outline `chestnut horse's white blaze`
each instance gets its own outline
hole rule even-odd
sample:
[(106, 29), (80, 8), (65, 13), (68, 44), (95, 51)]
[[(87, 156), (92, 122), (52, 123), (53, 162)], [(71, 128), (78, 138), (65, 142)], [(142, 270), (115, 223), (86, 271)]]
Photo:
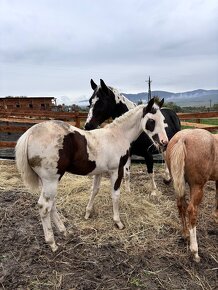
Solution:
[[(18, 141), (16, 147), (16, 160), (17, 166), (26, 185), (33, 189), (41, 188), (41, 194), (38, 202), (39, 206), (39, 211), (43, 227), (46, 242), (50, 245), (53, 251), (57, 249), (51, 224), (52, 220), (59, 231), (65, 235), (68, 233), (57, 211), (55, 201), (58, 183), (65, 172), (81, 175), (94, 175), (93, 185), (89, 201), (86, 210), (85, 219), (89, 218), (91, 212), (93, 207), (94, 198), (99, 189), (102, 172), (109, 172), (111, 181), (113, 208), (113, 218), (119, 229), (124, 227), (120, 219), (119, 212), (119, 206), (120, 186), (123, 176), (123, 169), (129, 156), (129, 150), (131, 142), (137, 138), (143, 130), (147, 133), (154, 142), (158, 142), (162, 145), (166, 145), (168, 141), (165, 130), (164, 118), (159, 108), (152, 99), (148, 104), (139, 106), (118, 118), (112, 123), (101, 129), (90, 131), (86, 131), (79, 129), (61, 121), (47, 121), (33, 126), (22, 135)], [(155, 126), (150, 125), (155, 121)]]
[[(196, 261), (200, 260), (198, 253), (198, 246), (196, 233), (197, 211), (203, 196), (203, 187), (208, 180), (212, 180), (216, 181), (216, 202), (214, 216), (218, 222), (218, 135), (214, 135), (203, 129), (186, 129), (177, 133), (169, 142), (166, 152), (166, 158), (173, 180), (174, 186), (177, 196), (177, 204), (183, 227), (183, 233), (185, 237), (190, 237), (190, 249), (193, 254)], [(187, 204), (185, 196), (185, 183), (187, 182), (190, 188), (190, 202)], [(186, 211), (188, 214), (188, 226), (186, 220)]]

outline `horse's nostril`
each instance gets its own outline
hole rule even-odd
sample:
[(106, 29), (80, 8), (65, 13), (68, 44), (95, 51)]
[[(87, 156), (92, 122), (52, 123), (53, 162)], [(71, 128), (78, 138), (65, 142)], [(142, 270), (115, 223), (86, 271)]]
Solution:
[(161, 144), (163, 147), (167, 147), (168, 143), (168, 141), (166, 140), (161, 140)]

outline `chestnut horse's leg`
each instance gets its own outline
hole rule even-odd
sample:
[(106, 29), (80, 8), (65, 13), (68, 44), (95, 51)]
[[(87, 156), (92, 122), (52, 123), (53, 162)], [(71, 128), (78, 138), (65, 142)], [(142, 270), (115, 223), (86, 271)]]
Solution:
[(52, 210), (55, 198), (57, 192), (58, 180), (53, 180), (47, 181), (49, 180), (42, 179), (42, 191), (39, 200), (38, 199), (39, 211), (40, 215), (44, 232), (45, 240), (51, 247), (52, 251), (56, 251), (58, 247), (57, 246), (54, 239), (54, 236), (51, 224), (51, 210)]
[[(122, 180), (123, 174), (123, 167), (118, 169), (120, 170), (118, 172), (117, 170), (112, 172), (111, 173), (111, 181), (112, 193), (113, 211), (113, 219), (115, 223), (118, 227), (119, 229), (123, 229), (124, 227), (124, 226), (120, 219), (119, 211), (119, 207), (120, 189), (120, 185)], [(121, 174), (118, 174), (119, 173)]]
[(200, 260), (200, 258), (198, 254), (198, 245), (197, 240), (196, 229), (197, 215), (198, 207), (202, 199), (203, 195), (203, 186), (201, 185), (195, 185), (190, 187), (190, 201), (187, 209), (189, 218), (189, 223), (190, 243), (190, 249), (194, 256), (194, 260), (197, 262), (201, 261)]
[(216, 188), (215, 203), (215, 210), (213, 214), (214, 217), (216, 222), (218, 223), (218, 181), (216, 181)]
[(93, 208), (94, 200), (95, 197), (98, 192), (100, 187), (101, 177), (102, 177), (100, 173), (99, 175), (95, 175), (93, 181), (92, 189), (89, 200), (88, 204), (86, 208), (85, 220), (86, 219), (88, 219)]
[(165, 171), (163, 180), (165, 184), (169, 184), (171, 182), (171, 178), (168, 166), (167, 167), (166, 156), (166, 152), (165, 150), (162, 154), (163, 158), (165, 162), (164, 161)]
[(185, 196), (182, 196), (177, 198), (177, 205), (179, 213), (182, 223), (183, 230), (183, 234), (184, 238), (190, 237), (189, 236), (189, 234), (187, 226), (186, 217), (186, 213), (188, 205), (186, 201), (186, 200)]

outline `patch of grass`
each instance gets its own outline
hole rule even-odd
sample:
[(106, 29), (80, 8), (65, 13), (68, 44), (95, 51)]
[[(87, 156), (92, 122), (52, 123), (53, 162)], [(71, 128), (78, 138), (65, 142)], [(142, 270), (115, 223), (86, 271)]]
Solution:
[[(213, 125), (217, 125), (218, 127), (218, 118), (210, 118), (206, 119), (200, 119), (200, 123), (203, 124)], [(185, 121), (188, 121), (186, 122), (196, 123), (196, 119), (189, 119)]]

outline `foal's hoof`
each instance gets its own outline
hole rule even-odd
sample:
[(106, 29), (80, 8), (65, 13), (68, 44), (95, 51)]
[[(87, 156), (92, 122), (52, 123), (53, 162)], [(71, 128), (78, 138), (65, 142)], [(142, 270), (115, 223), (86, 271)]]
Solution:
[(115, 222), (116, 227), (120, 230), (123, 230), (125, 227), (125, 225), (121, 222)]
[(84, 217), (87, 221), (89, 219), (91, 212), (86, 212), (85, 217)]
[(157, 195), (156, 190), (153, 190), (150, 194), (151, 199), (152, 197), (156, 197)]
[(193, 260), (198, 263), (200, 262), (200, 258), (198, 254), (194, 254)]
[(154, 189), (149, 195), (149, 197), (150, 201), (156, 203), (158, 201), (158, 197), (156, 192)]
[(56, 252), (58, 248), (58, 247), (55, 243), (51, 245), (50, 246), (52, 250), (52, 252)]

